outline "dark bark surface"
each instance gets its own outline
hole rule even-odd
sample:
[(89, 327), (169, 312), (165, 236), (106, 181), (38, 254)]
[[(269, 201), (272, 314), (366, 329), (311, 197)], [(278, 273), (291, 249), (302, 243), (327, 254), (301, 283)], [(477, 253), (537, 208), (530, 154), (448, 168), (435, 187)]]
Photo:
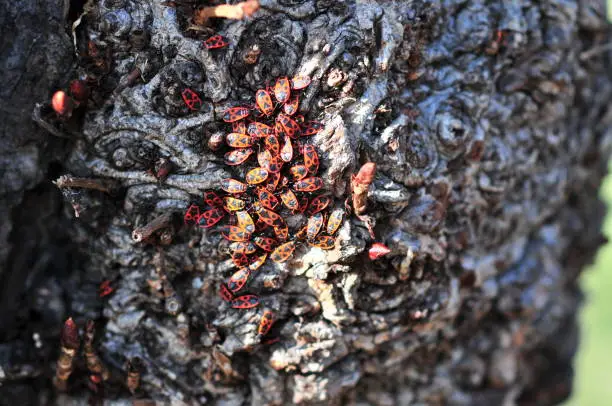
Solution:
[[(582, 299), (576, 280), (603, 240), (599, 227), (605, 211), (596, 194), (609, 157), (612, 91), (610, 37), (603, 2), (507, 2), (261, 1), (261, 10), (245, 21), (217, 19), (198, 29), (190, 27), (191, 2), (162, 6), (159, 1), (107, 0), (92, 3), (75, 31), (77, 48), (73, 50), (70, 25), (80, 13), (79, 4), (25, 1), (2, 5), (2, 113), (0, 235), (0, 404), (56, 404), (153, 399), (162, 404), (322, 404), (429, 405), (556, 404), (571, 393), (573, 359), (577, 346), (576, 314)], [(220, 118), (229, 106), (252, 104), (254, 92), (280, 77), (300, 74), (314, 78), (301, 97), (301, 113), (326, 125), (311, 141), (320, 151), (322, 178), (338, 209), (350, 195), (350, 178), (366, 160), (378, 165), (364, 218), (346, 215), (333, 250), (325, 251), (302, 244), (286, 264), (264, 263), (244, 290), (259, 296), (262, 305), (250, 310), (234, 310), (218, 296), (218, 285), (236, 271), (218, 228), (204, 229), (182, 225), (184, 210), (227, 177), (244, 178), (244, 170), (223, 164), (223, 150), (211, 151), (211, 137), (232, 131)], [(62, 323), (70, 316), (83, 329), (87, 319), (96, 320), (95, 350), (110, 371), (109, 379), (95, 386), (83, 356), (79, 356), (65, 393), (58, 393), (52, 384)], [(69, 118), (58, 118), (47, 105), (52, 93), (77, 77), (88, 77), (93, 86), (90, 99)], [(132, 397), (126, 386), (126, 360), (142, 359), (141, 385)], [(95, 180), (99, 188), (64, 187), (59, 190), (50, 182), (62, 175)], [(370, 262), (366, 249), (373, 243), (365, 223), (371, 223), (377, 240), (392, 249), (386, 257)], [(145, 242), (134, 242), (133, 233), (162, 215), (170, 219)], [(256, 333), (264, 310), (277, 315), (270, 344)], [(202, 96), (203, 106), (196, 112), (187, 109), (180, 92), (188, 87)], [(228, 39), (229, 47), (209, 51), (201, 43), (216, 32)], [(154, 177), (161, 159), (172, 163), (167, 179)], [(100, 299), (99, 284), (109, 280), (114, 293)]]

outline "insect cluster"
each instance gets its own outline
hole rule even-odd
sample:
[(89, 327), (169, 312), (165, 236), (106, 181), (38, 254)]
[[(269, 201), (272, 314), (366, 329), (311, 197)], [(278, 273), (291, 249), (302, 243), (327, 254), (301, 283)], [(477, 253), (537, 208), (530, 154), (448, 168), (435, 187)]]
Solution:
[[(221, 119), (232, 124), (232, 130), (224, 138), (229, 149), (224, 156), (224, 162), (230, 166), (239, 167), (245, 171), (244, 181), (229, 178), (222, 181), (220, 185), (223, 195), (210, 190), (204, 193), (205, 208), (195, 205), (190, 206), (184, 217), (185, 222), (209, 229), (228, 216), (229, 222), (221, 228), (221, 235), (229, 241), (233, 264), (239, 269), (220, 288), (220, 296), (234, 308), (241, 309), (253, 308), (260, 304), (259, 297), (252, 294), (238, 295), (253, 275), (269, 258), (278, 263), (287, 262), (300, 242), (327, 250), (334, 248), (335, 240), (333, 236), (341, 225), (344, 209), (327, 210), (333, 199), (321, 192), (323, 180), (316, 176), (319, 171), (319, 157), (314, 145), (306, 142), (304, 138), (318, 133), (323, 127), (321, 123), (313, 121), (305, 121), (303, 116), (297, 115), (299, 104), (299, 91), (309, 85), (311, 79), (302, 75), (290, 79), (285, 77), (277, 79), (273, 87), (256, 90), (254, 106), (228, 108)], [(267, 309), (263, 315), (257, 332), (263, 336), (268, 332), (273, 322), (273, 314)], [(291, 216), (298, 216), (290, 222), (297, 225), (290, 228), (286, 219)]]

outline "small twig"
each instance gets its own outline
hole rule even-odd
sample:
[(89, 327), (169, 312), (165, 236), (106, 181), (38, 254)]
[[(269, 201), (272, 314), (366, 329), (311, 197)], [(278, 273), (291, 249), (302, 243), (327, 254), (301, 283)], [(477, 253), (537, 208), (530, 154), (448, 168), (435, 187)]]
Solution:
[(193, 21), (197, 25), (205, 25), (209, 18), (214, 18), (212, 17), (240, 20), (246, 17), (252, 16), (260, 7), (259, 0), (249, 0), (233, 5), (225, 4), (203, 8), (195, 11)]
[(612, 50), (612, 42), (596, 46), (588, 50), (581, 53), (580, 55), (580, 59), (581, 61), (585, 61), (604, 52)]
[(172, 217), (172, 213), (167, 213), (155, 218), (149, 223), (141, 227), (134, 229), (132, 233), (132, 237), (135, 242), (140, 242), (145, 240), (149, 238), (152, 234), (161, 229), (167, 227), (171, 224)]
[(107, 180), (103, 180), (88, 178), (81, 178), (73, 177), (69, 175), (63, 175), (53, 182), (57, 187), (61, 189), (66, 188), (80, 188), (96, 190), (101, 191), (105, 193), (111, 193), (115, 186), (114, 182)]

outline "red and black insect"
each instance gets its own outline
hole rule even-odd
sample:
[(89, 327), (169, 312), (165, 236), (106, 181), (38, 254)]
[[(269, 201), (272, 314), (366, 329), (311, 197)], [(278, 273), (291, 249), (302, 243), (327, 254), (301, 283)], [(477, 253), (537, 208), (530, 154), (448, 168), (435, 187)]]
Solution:
[(257, 168), (252, 169), (246, 174), (245, 179), (247, 183), (252, 185), (259, 184), (267, 180), (269, 173), (267, 169), (261, 167), (257, 167)]
[(227, 283), (227, 288), (233, 293), (240, 291), (247, 283), (251, 274), (251, 270), (247, 268), (242, 268), (233, 274), (229, 279)]
[(218, 34), (209, 38), (205, 41), (204, 42), (204, 46), (208, 49), (215, 49), (222, 48), (228, 45), (229, 45), (229, 43), (225, 38)]
[(256, 258), (249, 266), (249, 270), (253, 272), (260, 268), (265, 262), (267, 258), (268, 253), (266, 253), (256, 257)]
[(323, 210), (330, 204), (331, 200), (331, 198), (327, 196), (318, 196), (311, 200), (308, 210), (309, 214), (313, 214), (319, 212)]
[(269, 135), (273, 135), (275, 132), (273, 128), (263, 123), (257, 122), (253, 122), (248, 125), (247, 132), (251, 136), (259, 138), (263, 138)]
[(259, 217), (262, 221), (271, 226), (279, 227), (285, 224), (285, 223), (281, 216), (271, 210), (264, 208), (259, 202), (255, 202), (252, 206)]
[(297, 211), (299, 208), (299, 202), (294, 192), (289, 189), (287, 189), (280, 194), (281, 199), (283, 203), (289, 210), (293, 211)]
[(221, 209), (216, 207), (210, 209), (203, 212), (198, 219), (198, 226), (202, 228), (208, 228), (218, 223), (225, 216), (225, 212)]
[(223, 206), (226, 211), (230, 212), (242, 210), (246, 207), (246, 201), (232, 197), (233, 196), (225, 196), (223, 199)]
[(304, 164), (307, 168), (309, 173), (314, 174), (318, 171), (319, 164), (319, 160), (318, 155), (314, 146), (310, 144), (306, 144), (303, 148), (303, 154)]
[(284, 133), (292, 138), (297, 138), (301, 133), (300, 125), (291, 118), (285, 114), (279, 113), (276, 119), (280, 124)]
[(317, 212), (310, 217), (308, 221), (307, 228), (307, 240), (313, 240), (317, 235), (320, 231), (323, 225), (324, 221), (324, 217), (321, 212)]
[(291, 94), (291, 88), (289, 80), (285, 77), (283, 78), (279, 78), (276, 82), (273, 91), (274, 91), (274, 95), (277, 100), (282, 103), (286, 103), (289, 99)]
[(251, 147), (254, 143), (254, 139), (250, 136), (246, 134), (236, 133), (230, 133), (226, 135), (226, 142), (229, 146), (237, 148), (244, 148)]
[(288, 235), (289, 229), (288, 231), (288, 227), (285, 222), (283, 225), (279, 226), (275, 226), (273, 227), (274, 233), (276, 237), (279, 241), (285, 241), (288, 239)]
[(254, 244), (263, 250), (267, 252), (272, 252), (276, 246), (277, 245), (277, 241), (273, 238), (261, 236), (258, 236), (253, 239)]
[(186, 212), (184, 216), (184, 223), (187, 224), (195, 224), (200, 216), (200, 207), (194, 204), (190, 205)]
[(248, 185), (239, 181), (230, 178), (226, 178), (221, 181), (221, 189), (228, 193), (234, 194), (238, 194), (246, 192), (248, 188)]
[(281, 160), (285, 162), (289, 162), (292, 160), (293, 156), (293, 148), (291, 140), (288, 136), (284, 136), (283, 146), (281, 147), (280, 152), (280, 156)]
[(259, 305), (260, 301), (259, 297), (254, 295), (244, 295), (234, 298), (236, 299), (231, 300), (231, 307), (237, 309), (249, 309), (255, 307)]
[(202, 101), (200, 97), (192, 89), (186, 88), (181, 93), (183, 100), (187, 106), (190, 110), (195, 111), (199, 110), (202, 106)]
[(203, 198), (206, 204), (212, 207), (221, 207), (223, 204), (223, 199), (217, 195), (218, 194), (213, 191), (208, 190), (210, 191), (205, 191), (203, 195)]
[(323, 129), (323, 125), (320, 123), (314, 121), (310, 121), (301, 125), (301, 135), (304, 136), (309, 136), (314, 135), (318, 133)]
[(295, 165), (289, 169), (289, 171), (294, 181), (298, 181), (304, 179), (308, 174), (308, 170), (306, 166), (304, 165), (298, 164), (300, 165)]
[(257, 193), (258, 199), (262, 206), (271, 210), (275, 210), (279, 203), (279, 202), (275, 195), (264, 187), (257, 187)]
[(265, 310), (260, 320), (258, 327), (258, 334), (259, 336), (263, 336), (267, 335), (271, 328), (274, 322), (274, 316), (273, 312), (269, 310)]
[(107, 296), (111, 294), (114, 290), (114, 289), (111, 285), (111, 281), (109, 280), (104, 280), (99, 286), (99, 297), (102, 298)]
[(302, 89), (306, 87), (311, 83), (311, 79), (309, 76), (301, 75), (297, 75), (291, 79), (291, 87), (296, 90), (298, 90)]
[(290, 258), (293, 253), (295, 249), (295, 241), (289, 241), (279, 246), (274, 250), (270, 256), (271, 259), (276, 262), (281, 263), (286, 261)]
[(254, 233), (256, 228), (254, 222), (252, 218), (247, 211), (236, 211), (235, 214), (237, 222), (238, 227), (244, 230), (249, 233)]
[(251, 241), (244, 241), (242, 242), (232, 242), (229, 247), (230, 251), (234, 253), (251, 254), (255, 252), (257, 248)]
[(221, 283), (220, 286), (219, 291), (219, 295), (223, 300), (227, 302), (231, 301), (234, 297), (234, 296), (229, 289), (224, 283)]
[(236, 121), (232, 123), (232, 132), (236, 133), (245, 134), (247, 133), (247, 129), (246, 125), (244, 121)]
[(227, 152), (224, 156), (224, 161), (227, 165), (232, 166), (239, 165), (247, 161), (254, 152), (253, 148), (245, 148), (243, 149), (238, 149)]
[(334, 248), (335, 246), (335, 241), (333, 237), (326, 235), (319, 235), (319, 236), (309, 243), (313, 246), (321, 248), (325, 250), (329, 250)]
[(265, 149), (270, 151), (273, 157), (279, 155), (280, 151), (280, 145), (278, 139), (275, 135), (269, 135), (265, 137), (264, 143)]
[(255, 98), (257, 107), (261, 110), (263, 114), (267, 116), (271, 115), (274, 111), (274, 106), (272, 102), (272, 99), (268, 91), (263, 89), (259, 89), (256, 93)]
[(317, 177), (309, 177), (311, 178), (306, 178), (299, 181), (295, 182), (293, 187), (295, 191), (306, 192), (313, 192), (322, 188), (323, 186), (323, 182), (321, 178)]
[(249, 262), (249, 256), (243, 253), (235, 253), (233, 254), (232, 255), (232, 261), (235, 266), (239, 268), (245, 267), (248, 266)]
[(249, 116), (250, 112), (249, 108), (243, 107), (234, 107), (227, 109), (222, 117), (223, 121), (232, 123), (242, 119)]
[(332, 235), (337, 231), (340, 226), (341, 225), (344, 213), (344, 210), (340, 209), (336, 209), (331, 212), (327, 222), (326, 229), (327, 234)]
[(233, 226), (223, 226), (221, 233), (224, 238), (230, 241), (235, 241), (240, 242), (249, 240), (252, 234), (239, 227)]
[(291, 116), (297, 112), (298, 111), (299, 103), (299, 98), (297, 94), (294, 94), (283, 106), (283, 110), (285, 114)]

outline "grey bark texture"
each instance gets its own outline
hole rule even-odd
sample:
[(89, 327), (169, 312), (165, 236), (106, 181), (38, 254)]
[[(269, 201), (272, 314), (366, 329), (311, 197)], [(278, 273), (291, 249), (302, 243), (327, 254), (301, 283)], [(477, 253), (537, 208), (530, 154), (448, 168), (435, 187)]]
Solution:
[[(578, 334), (575, 316), (582, 300), (577, 278), (603, 240), (600, 228), (605, 209), (597, 197), (612, 142), (612, 82), (610, 36), (603, 1), (521, 2), (448, 1), (440, 3), (401, 1), (263, 1), (254, 16), (240, 20), (215, 19), (201, 28), (189, 24), (195, 1), (103, 0), (87, 3), (72, 40), (71, 23), (81, 14), (82, 3), (27, 1), (0, 4), (3, 95), (0, 200), (0, 404), (159, 404), (280, 405), (284, 404), (435, 405), (545, 405), (558, 403), (570, 394)], [(260, 297), (261, 305), (249, 310), (233, 309), (218, 296), (218, 285), (236, 271), (219, 230), (184, 226), (181, 218), (191, 203), (201, 204), (204, 190), (218, 190), (223, 177), (244, 178), (244, 169), (225, 165), (222, 152), (211, 150), (211, 139), (232, 129), (220, 119), (228, 107), (253, 104), (255, 91), (272, 84), (277, 77), (301, 74), (314, 79), (301, 97), (301, 113), (326, 125), (311, 141), (319, 150), (325, 188), (339, 209), (350, 195), (350, 178), (366, 160), (378, 165), (364, 218), (347, 215), (331, 251), (302, 244), (284, 265), (268, 260), (251, 278), (247, 291)], [(87, 319), (96, 320), (96, 351), (111, 373), (109, 381), (92, 385), (84, 360), (76, 360), (67, 393), (57, 393), (52, 384), (62, 322), (70, 316), (83, 328)], [(69, 119), (57, 117), (48, 106), (52, 93), (79, 76), (92, 81), (90, 100)], [(126, 361), (138, 357), (144, 365), (139, 388), (132, 395), (126, 387)], [(264, 309), (276, 314), (272, 343), (266, 343), (256, 331)], [(59, 175), (95, 180), (98, 189), (53, 186)], [(198, 111), (188, 110), (180, 94), (186, 87), (198, 92), (204, 102)], [(136, 242), (132, 234), (161, 216), (163, 220), (145, 242)], [(224, 35), (230, 46), (210, 51), (201, 44), (215, 32)], [(374, 241), (386, 244), (392, 252), (373, 262), (366, 252)], [(110, 281), (115, 292), (100, 299), (98, 289), (102, 281)], [(158, 179), (159, 162), (171, 162), (169, 177)], [(364, 220), (374, 228), (375, 241), (369, 234)]]

